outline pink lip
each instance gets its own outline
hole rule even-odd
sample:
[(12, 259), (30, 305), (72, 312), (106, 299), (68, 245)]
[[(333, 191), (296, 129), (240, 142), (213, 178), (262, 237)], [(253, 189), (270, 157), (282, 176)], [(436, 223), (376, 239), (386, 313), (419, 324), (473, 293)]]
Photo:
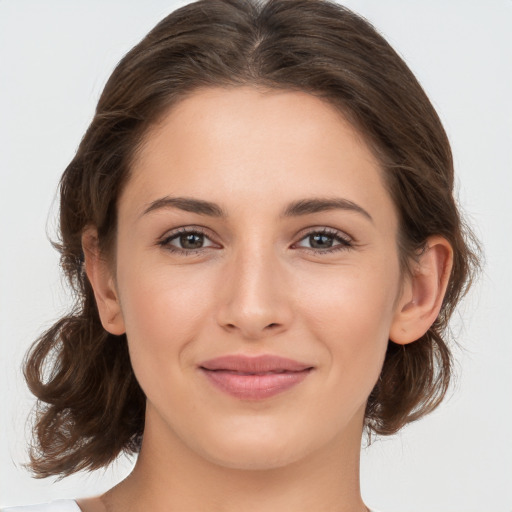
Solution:
[(300, 383), (312, 371), (312, 366), (289, 359), (271, 355), (265, 355), (253, 357), (238, 355), (230, 355), (206, 361), (200, 364), (199, 368), (204, 373), (211, 383), (221, 390), (237, 398), (254, 400), (268, 398), (278, 394)]

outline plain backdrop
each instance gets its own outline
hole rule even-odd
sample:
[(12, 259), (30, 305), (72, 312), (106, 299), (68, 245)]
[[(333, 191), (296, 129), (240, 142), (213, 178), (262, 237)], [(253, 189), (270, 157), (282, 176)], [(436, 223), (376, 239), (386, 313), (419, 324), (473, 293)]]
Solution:
[[(415, 72), (439, 113), (452, 142), (457, 175), (457, 193), (461, 204), (486, 249), (486, 270), (455, 318), (452, 328), (462, 348), (456, 349), (457, 379), (446, 402), (434, 413), (390, 438), (378, 439), (362, 453), (362, 491), (367, 503), (384, 512), (510, 512), (512, 508), (512, 349), (510, 329), (512, 314), (512, 2), (508, 0), (435, 0), (416, 2), (409, 0), (351, 0), (344, 3), (371, 21), (388, 39)], [(21, 377), (20, 367), (24, 353), (38, 334), (65, 312), (70, 302), (58, 272), (58, 258), (46, 236), (54, 237), (58, 203), (55, 193), (60, 175), (71, 158), (91, 118), (102, 87), (116, 63), (162, 17), (187, 1), (163, 0), (0, 0), (0, 485), (0, 505), (28, 504), (58, 498), (94, 495), (107, 489), (128, 472), (133, 462), (123, 457), (110, 470), (75, 476), (59, 482), (32, 479), (23, 466), (29, 434), (26, 418), (34, 402)]]

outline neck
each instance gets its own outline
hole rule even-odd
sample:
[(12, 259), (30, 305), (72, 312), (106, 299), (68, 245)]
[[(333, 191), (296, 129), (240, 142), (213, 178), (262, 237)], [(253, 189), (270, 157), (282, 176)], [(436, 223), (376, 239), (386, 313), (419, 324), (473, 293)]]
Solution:
[(362, 416), (357, 421), (347, 427), (343, 434), (301, 460), (292, 462), (281, 467), (253, 470), (228, 468), (212, 462), (200, 456), (173, 436), (162, 422), (148, 419), (146, 424), (143, 444), (134, 470), (124, 481), (103, 496), (103, 500), (109, 512), (148, 510), (155, 512), (174, 510), (201, 510), (231, 512), (242, 510), (249, 512), (294, 510), (295, 512), (317, 510), (339, 512), (362, 512), (367, 510), (361, 499), (359, 483), (359, 462)]

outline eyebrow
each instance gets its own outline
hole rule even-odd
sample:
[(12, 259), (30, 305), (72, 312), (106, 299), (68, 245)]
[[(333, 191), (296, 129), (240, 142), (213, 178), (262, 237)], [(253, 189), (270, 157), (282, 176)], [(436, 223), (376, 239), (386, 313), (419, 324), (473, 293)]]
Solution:
[(173, 197), (167, 196), (154, 201), (147, 206), (142, 215), (145, 215), (153, 211), (161, 209), (174, 208), (202, 215), (214, 217), (228, 217), (221, 207), (215, 203), (199, 199), (184, 197)]
[[(367, 211), (357, 204), (347, 199), (341, 198), (307, 198), (292, 202), (287, 206), (280, 215), (280, 218), (286, 218), (307, 215), (327, 211), (339, 209), (359, 213), (372, 222), (374, 220)], [(162, 209), (173, 208), (206, 216), (221, 218), (227, 218), (227, 213), (217, 204), (209, 201), (186, 197), (174, 197), (166, 196), (150, 203), (143, 212), (142, 216), (154, 211)]]
[(341, 198), (309, 198), (296, 201), (289, 204), (281, 215), (281, 217), (292, 217), (311, 214), (326, 211), (339, 209), (358, 213), (362, 215), (373, 223), (373, 219), (367, 211), (355, 203), (347, 199)]

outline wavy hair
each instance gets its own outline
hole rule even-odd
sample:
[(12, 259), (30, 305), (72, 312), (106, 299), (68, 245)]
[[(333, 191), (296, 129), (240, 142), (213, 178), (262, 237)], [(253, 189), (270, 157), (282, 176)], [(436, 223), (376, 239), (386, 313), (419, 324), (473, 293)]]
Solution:
[(81, 237), (85, 226), (96, 226), (102, 251), (109, 252), (115, 243), (117, 199), (130, 174), (130, 167), (145, 133), (169, 108), (201, 87), (253, 85), (273, 89), (305, 91), (326, 101), (343, 114), (359, 130), (380, 161), (387, 186), (399, 215), (399, 248), (403, 270), (431, 235), (441, 235), (448, 240), (454, 250), (454, 263), (441, 312), (427, 333), (415, 342), (404, 346), (389, 342), (381, 374), (368, 400), (365, 419), (366, 430), (383, 435), (391, 434), (435, 408), (446, 394), (452, 372), (451, 355), (446, 339), (447, 323), (457, 303), (467, 290), (478, 264), (478, 245), (463, 222), (453, 196), (453, 164), (449, 142), (435, 110), (407, 65), (368, 21), (336, 3), (328, 0), (200, 0), (173, 11), (121, 60), (107, 82), (99, 100), (95, 115), (60, 183), (60, 241), (54, 244), (61, 253), (61, 266), (76, 294), (73, 310), (40, 337), (27, 354), (23, 369), (29, 388), (38, 399), (29, 465), (36, 477), (65, 476), (80, 470), (100, 468), (110, 463), (121, 453), (138, 453), (144, 429), (145, 397), (131, 369), (126, 337), (111, 335), (102, 328), (90, 282), (84, 273)]

